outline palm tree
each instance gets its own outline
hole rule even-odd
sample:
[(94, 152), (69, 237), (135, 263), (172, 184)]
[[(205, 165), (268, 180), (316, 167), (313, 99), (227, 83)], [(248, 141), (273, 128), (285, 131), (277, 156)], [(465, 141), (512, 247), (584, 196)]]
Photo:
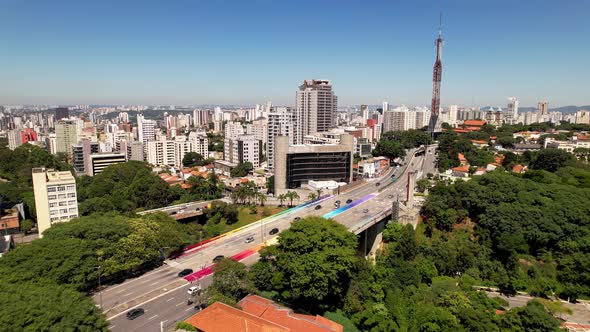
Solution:
[(267, 198), (265, 194), (261, 192), (258, 192), (257, 194), (257, 198), (259, 201), (261, 206), (264, 206), (264, 204), (267, 200)]
[(294, 206), (293, 205), (293, 200), (296, 199), (300, 200), (300, 196), (296, 193), (298, 192), (293, 191), (289, 191), (285, 194), (290, 201), (290, 207)]
[(281, 194), (279, 195), (278, 195), (277, 199), (278, 199), (280, 203), (280, 207), (281, 205), (282, 207), (284, 202), (287, 198), (285, 194)]
[(317, 195), (317, 198), (320, 198), (322, 193), (322, 188), (318, 188), (316, 191)]
[(316, 199), (317, 197), (318, 196), (314, 193), (309, 193), (308, 196), (308, 200), (312, 201)]

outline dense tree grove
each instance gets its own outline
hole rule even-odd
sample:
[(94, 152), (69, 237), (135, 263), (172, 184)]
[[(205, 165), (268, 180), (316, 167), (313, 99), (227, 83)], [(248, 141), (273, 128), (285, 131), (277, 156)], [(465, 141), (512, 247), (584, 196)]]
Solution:
[(432, 142), (431, 136), (426, 132), (421, 130), (411, 129), (406, 131), (391, 131), (383, 133), (383, 134), (372, 153), (375, 156), (385, 156), (394, 159), (399, 157), (401, 158), (405, 157), (405, 150), (429, 144)]
[[(440, 184), (430, 190), (430, 195), (423, 209), (428, 231), (436, 234), (435, 229), (450, 230), (460, 225), (474, 228), (474, 240), (468, 243), (476, 249), (470, 252), (478, 259), (452, 271), (466, 273), (475, 278), (499, 286), (509, 291), (520, 290), (543, 296), (559, 295), (565, 298), (575, 298), (581, 296), (590, 296), (590, 260), (587, 243), (590, 238), (589, 220), (590, 212), (590, 172), (566, 166), (553, 173), (542, 170), (530, 171), (521, 176), (497, 172), (474, 178), (467, 182), (460, 181), (448, 186)], [(436, 260), (437, 264), (446, 264), (453, 261), (450, 257), (443, 256)], [(456, 237), (457, 231), (450, 233)]]
[(240, 299), (232, 294), (245, 294), (254, 285), (258, 291), (300, 311), (324, 315), (344, 325), (346, 331), (516, 331), (558, 331), (560, 322), (548, 312), (554, 306), (552, 302), (542, 303), (534, 301), (523, 307), (505, 312), (504, 301), (490, 298), (485, 293), (474, 290), (473, 286), (482, 282), (482, 277), (474, 272), (477, 266), (484, 265), (489, 273), (500, 273), (502, 266), (484, 259), (490, 253), (472, 239), (471, 231), (467, 229), (448, 231), (433, 229), (427, 232), (393, 222), (389, 223), (384, 233), (385, 246), (374, 264), (356, 255), (357, 242), (354, 236), (338, 223), (317, 217), (305, 217), (279, 235), (279, 244), (262, 249), (260, 260), (251, 267), (247, 277), (243, 265), (222, 263), (219, 279), (211, 294), (212, 299), (233, 303)]
[(54, 225), (44, 233), (44, 237), (24, 246), (20, 246), (3, 256), (0, 262), (0, 291), (3, 295), (0, 301), (0, 327), (10, 327), (10, 331), (34, 330), (39, 331), (95, 331), (107, 329), (107, 324), (91, 300), (80, 293), (89, 291), (97, 287), (99, 272), (103, 283), (123, 278), (159, 264), (168, 253), (181, 248), (188, 243), (193, 243), (197, 240), (189, 236), (185, 226), (162, 214), (153, 214), (132, 218), (112, 214), (110, 215), (93, 215), (68, 222)]
[(8, 141), (4, 140), (0, 142), (0, 178), (8, 181), (0, 181), (0, 201), (7, 201), (16, 202), (21, 201), (24, 203), (27, 215), (34, 219), (36, 217), (33, 190), (32, 187), (32, 168), (39, 167), (52, 168), (58, 170), (72, 170), (71, 166), (64, 162), (60, 161), (54, 156), (50, 154), (45, 150), (36, 146), (29, 144), (24, 144), (18, 147), (14, 150), (11, 150), (6, 146)]
[(432, 140), (431, 135), (427, 132), (422, 130), (414, 129), (408, 129), (410, 130), (396, 131), (391, 131), (383, 133), (381, 137), (381, 140), (396, 142), (402, 145), (403, 149), (409, 149), (425, 145), (431, 144)]
[(345, 291), (353, 274), (353, 269), (357, 261), (355, 236), (343, 226), (334, 222), (318, 217), (307, 217), (291, 225), (290, 229), (281, 233), (278, 240), (279, 244), (265, 249), (261, 253), (261, 260), (252, 267), (253, 279), (257, 287), (264, 290), (276, 291), (281, 299), (300, 307), (305, 306), (307, 310), (317, 311), (323, 309), (337, 307), (343, 300)]
[(138, 208), (152, 209), (168, 205), (179, 198), (181, 193), (169, 187), (167, 183), (153, 173), (144, 163), (133, 161), (114, 165), (107, 168), (101, 173), (93, 177), (84, 176), (78, 179), (78, 186), (77, 190), (80, 203), (80, 211), (84, 212), (89, 211), (98, 210), (94, 205), (93, 199), (100, 198), (110, 202), (111, 204), (102, 201), (100, 205), (106, 209), (102, 212), (111, 211), (113, 207), (118, 211), (124, 212), (133, 211)]
[[(485, 166), (489, 163), (494, 162), (493, 153), (489, 147), (480, 149), (471, 144), (471, 140), (483, 140), (491, 142), (491, 138), (495, 137), (495, 142), (505, 148), (509, 148), (522, 141), (513, 137), (513, 133), (523, 131), (546, 131), (551, 129), (572, 131), (577, 130), (590, 130), (590, 125), (578, 125), (566, 123), (556, 126), (550, 123), (536, 123), (529, 125), (504, 125), (498, 128), (488, 125), (484, 126), (482, 130), (459, 134), (449, 131), (444, 132), (439, 136), (438, 161), (438, 168), (442, 171), (459, 166), (458, 153), (463, 153), (470, 165), (475, 166)], [(518, 163), (529, 165), (535, 168), (553, 171), (560, 167), (575, 163), (572, 156), (563, 151), (557, 152), (552, 149), (545, 149), (538, 153), (528, 151), (521, 155), (516, 155), (510, 152), (502, 152), (506, 157), (502, 166), (508, 169)], [(571, 134), (561, 132), (559, 133), (542, 135), (539, 141), (541, 145), (548, 136), (561, 140), (567, 139)], [(577, 155), (583, 161), (587, 160), (585, 150), (580, 150)], [(534, 161), (540, 153), (541, 159)], [(450, 130), (449, 126), (443, 126)]]

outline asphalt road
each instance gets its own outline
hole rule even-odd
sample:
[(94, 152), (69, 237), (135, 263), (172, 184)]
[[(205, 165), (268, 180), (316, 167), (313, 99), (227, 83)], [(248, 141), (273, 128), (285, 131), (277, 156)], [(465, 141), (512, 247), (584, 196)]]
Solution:
[[(177, 276), (178, 271), (188, 267), (196, 271), (211, 266), (214, 256), (221, 255), (228, 257), (248, 250), (274, 239), (279, 234), (269, 235), (270, 230), (277, 228), (281, 231), (287, 229), (296, 217), (304, 217), (310, 215), (322, 216), (335, 209), (334, 202), (339, 199), (343, 207), (347, 199), (363, 201), (358, 205), (335, 216), (335, 220), (349, 227), (353, 224), (366, 222), (385, 209), (391, 207), (392, 201), (391, 195), (403, 194), (407, 181), (405, 167), (390, 169), (383, 177), (374, 179), (367, 183), (342, 194), (329, 197), (308, 206), (295, 208), (286, 213), (269, 217), (260, 222), (253, 223), (237, 232), (230, 234), (176, 259), (167, 261), (167, 264), (144, 275), (107, 288), (100, 293), (94, 295), (95, 302), (100, 304), (102, 296), (103, 309), (111, 323), (111, 331), (159, 331), (161, 321), (165, 327), (174, 324), (176, 320), (184, 319), (192, 314), (186, 305), (187, 289), (192, 285)], [(422, 162), (430, 162), (427, 154), (409, 161), (408, 170), (417, 171), (425, 166)], [(143, 307), (145, 314), (132, 321), (126, 319), (125, 312), (136, 307)], [(394, 184), (379, 192), (379, 190), (390, 182), (393, 173), (398, 179)], [(258, 256), (254, 254), (241, 261), (245, 263), (254, 263)], [(210, 276), (199, 280), (205, 288), (210, 282)], [(249, 237), (253, 237), (254, 241), (248, 244), (245, 240)], [(178, 206), (174, 209), (186, 209), (191, 207)], [(195, 203), (195, 207), (206, 203)]]

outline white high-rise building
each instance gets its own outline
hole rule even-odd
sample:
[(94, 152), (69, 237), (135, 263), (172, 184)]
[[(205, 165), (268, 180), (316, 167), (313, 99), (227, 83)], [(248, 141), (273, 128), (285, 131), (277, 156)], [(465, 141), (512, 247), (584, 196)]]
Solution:
[(274, 170), (275, 141), (277, 136), (289, 136), (289, 144), (295, 144), (295, 115), (292, 108), (286, 107), (273, 107), (270, 113), (267, 114), (268, 118), (268, 134), (266, 152), (269, 170)]
[(208, 144), (206, 136), (201, 135), (197, 133), (191, 133), (188, 139), (184, 136), (178, 136), (173, 140), (168, 140), (164, 137), (162, 137), (158, 140), (145, 143), (146, 147), (146, 160), (149, 164), (163, 166), (182, 167), (182, 161), (186, 153), (191, 152), (195, 152), (200, 154), (205, 158), (207, 158), (208, 152)]
[(32, 175), (37, 221), (39, 232), (39, 237), (43, 237), (43, 232), (55, 223), (68, 221), (78, 217), (78, 210), (76, 186), (76, 182), (74, 176), (68, 171), (55, 171), (51, 169), (47, 170), (44, 168), (32, 168)]
[(13, 130), (8, 131), (7, 135), (8, 137), (8, 145), (9, 149), (13, 150), (22, 145), (21, 132), (21, 131), (17, 129), (13, 129)]
[(509, 97), (508, 100), (507, 109), (505, 113), (505, 117), (504, 121), (508, 124), (513, 124), (517, 123), (518, 117), (519, 100), (515, 97)]
[(200, 132), (191, 132), (188, 136), (188, 141), (192, 143), (191, 152), (195, 152), (199, 154), (204, 158), (208, 158), (209, 151), (208, 148), (208, 139), (206, 133), (204, 132), (198, 133)]
[(389, 109), (389, 102), (385, 101), (383, 101), (382, 108), (383, 112), (388, 111)]
[(139, 114), (137, 115), (138, 131), (138, 141), (145, 143), (155, 140), (156, 125), (155, 121), (149, 120), (144, 119), (143, 115)]
[(296, 95), (296, 143), (301, 144), (305, 135), (312, 135), (318, 132), (324, 132), (335, 127), (337, 104), (337, 98), (334, 94), (330, 81), (324, 80), (305, 80), (299, 88)]
[(234, 163), (238, 163), (251, 162), (254, 168), (260, 167), (260, 159), (261, 155), (262, 141), (255, 139), (253, 135), (242, 135), (230, 141), (231, 147), (230, 145), (231, 151), (229, 157), (224, 160)]
[(267, 119), (265, 118), (259, 118), (261, 119), (253, 120), (251, 124), (247, 124), (246, 127), (246, 134), (251, 135), (253, 135), (255, 139), (262, 141), (264, 145), (265, 144), (267, 143), (268, 136), (268, 132)]
[(409, 110), (406, 106), (401, 106), (383, 113), (383, 132), (393, 131), (397, 130), (420, 129), (428, 125), (430, 120), (430, 111), (426, 109), (421, 109)]
[(231, 121), (226, 123), (224, 130), (224, 160), (231, 162), (232, 157), (232, 140), (236, 139), (240, 136), (245, 134), (244, 129), (241, 123)]

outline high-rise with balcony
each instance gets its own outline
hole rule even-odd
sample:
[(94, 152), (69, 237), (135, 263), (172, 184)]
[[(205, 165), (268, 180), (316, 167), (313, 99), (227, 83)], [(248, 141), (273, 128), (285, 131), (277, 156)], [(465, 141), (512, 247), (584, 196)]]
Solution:
[(56, 171), (51, 169), (39, 168), (32, 168), (32, 175), (37, 221), (39, 232), (39, 237), (42, 237), (44, 231), (57, 222), (65, 222), (78, 217), (78, 208), (77, 201), (76, 182), (74, 176), (68, 171)]
[(268, 170), (274, 170), (274, 161), (276, 138), (278, 136), (289, 136), (288, 143), (293, 145), (295, 137), (294, 122), (295, 124), (295, 115), (292, 108), (288, 107), (279, 107), (273, 106), (267, 115), (268, 117), (268, 134), (266, 150), (266, 154), (268, 162)]
[(295, 138), (295, 143), (300, 145), (303, 141), (303, 137), (307, 135), (312, 135), (318, 132), (324, 132), (335, 127), (336, 122), (337, 98), (332, 90), (331, 82), (327, 80), (317, 80), (305, 80), (299, 88), (296, 95), (295, 126), (296, 133)]
[(56, 125), (55, 131), (56, 133), (56, 149), (57, 153), (65, 153), (71, 156), (72, 154), (72, 145), (78, 143), (78, 138), (77, 134), (78, 130), (76, 122), (68, 120), (60, 120)]

